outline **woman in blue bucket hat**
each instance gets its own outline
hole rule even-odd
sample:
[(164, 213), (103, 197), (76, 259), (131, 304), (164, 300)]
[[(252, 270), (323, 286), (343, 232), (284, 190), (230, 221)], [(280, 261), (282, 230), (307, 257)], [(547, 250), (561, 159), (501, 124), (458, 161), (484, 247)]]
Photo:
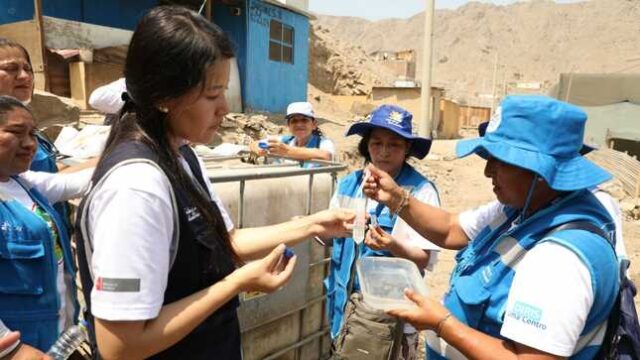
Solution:
[[(332, 338), (336, 339), (342, 327), (345, 308), (352, 292), (358, 292), (359, 287), (356, 280), (350, 292), (349, 287), (351, 268), (357, 256), (374, 256), (401, 257), (413, 261), (422, 269), (432, 270), (436, 260), (436, 253), (439, 248), (414, 231), (389, 208), (372, 200), (364, 204), (365, 197), (361, 190), (364, 170), (356, 170), (341, 180), (331, 202), (332, 209), (340, 207), (361, 209), (377, 220), (377, 226), (372, 226), (363, 241), (352, 237), (334, 239), (333, 244), (330, 274), (325, 282), (328, 296), (327, 309), (330, 321)], [(357, 134), (362, 138), (357, 148), (365, 163), (370, 163), (390, 174), (397, 183), (419, 201), (435, 206), (439, 206), (439, 198), (435, 185), (406, 162), (410, 155), (421, 160), (428, 154), (432, 140), (412, 135), (412, 114), (398, 106), (390, 105), (382, 105), (373, 111), (365, 121), (353, 124), (347, 131), (346, 136)], [(408, 326), (404, 327), (403, 345), (397, 358), (404, 359), (415, 359), (418, 342), (418, 334), (415, 328)]]
[(497, 201), (460, 214), (454, 214), (421, 203), (406, 195), (388, 174), (373, 167), (365, 188), (365, 194), (393, 209), (399, 209), (400, 216), (413, 228), (443, 248), (459, 250), (443, 304), (407, 291), (407, 296), (419, 305), (414, 310), (390, 312), (421, 329), (426, 329), (428, 359), (506, 359), (517, 358), (538, 359), (593, 359), (601, 346), (607, 320), (619, 288), (616, 255), (607, 238), (614, 230), (613, 220), (589, 189), (609, 179), (609, 174), (580, 155), (586, 118), (586, 114), (576, 106), (543, 96), (510, 96), (503, 101), (500, 111), (490, 120), (485, 137), (460, 141), (456, 150), (458, 157), (476, 154), (487, 160), (485, 175), (491, 178)]

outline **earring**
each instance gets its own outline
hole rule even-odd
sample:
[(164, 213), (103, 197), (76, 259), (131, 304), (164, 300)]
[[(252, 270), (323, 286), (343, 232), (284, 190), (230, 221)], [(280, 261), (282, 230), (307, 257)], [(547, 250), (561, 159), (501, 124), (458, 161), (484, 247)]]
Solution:
[(169, 111), (170, 110), (166, 107), (162, 106), (158, 106), (158, 110), (163, 113), (168, 113)]

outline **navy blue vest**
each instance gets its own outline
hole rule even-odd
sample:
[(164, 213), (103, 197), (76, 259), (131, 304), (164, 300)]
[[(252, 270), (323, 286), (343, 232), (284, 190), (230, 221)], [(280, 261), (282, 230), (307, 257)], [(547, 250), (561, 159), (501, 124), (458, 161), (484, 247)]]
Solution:
[[(210, 226), (203, 221), (202, 217), (187, 216), (187, 212), (192, 214), (194, 207), (185, 190), (172, 185), (177, 200), (180, 230), (179, 244), (175, 260), (170, 270), (163, 304), (169, 304), (202, 290), (221, 280), (235, 269), (230, 251), (224, 247), (219, 235), (209, 230)], [(208, 359), (241, 360), (240, 332), (236, 309), (240, 302), (236, 296), (207, 318), (187, 336), (173, 346), (150, 358), (157, 359)], [(126, 142), (117, 146), (102, 162), (95, 172), (91, 184), (97, 184), (110, 169), (123, 161), (131, 159), (145, 159), (158, 163), (157, 155), (144, 144), (137, 142)], [(78, 243), (79, 267), (87, 308), (86, 318), (92, 321), (90, 294), (93, 284), (89, 270), (90, 260), (85, 257), (85, 244), (79, 231)], [(199, 185), (206, 190), (202, 173), (194, 153), (190, 148), (185, 146), (180, 149)], [(85, 219), (79, 216), (77, 223), (78, 230)], [(84, 199), (77, 214), (82, 214), (82, 210), (86, 204)], [(214, 201), (211, 201), (212, 206), (217, 207)], [(223, 221), (221, 215), (218, 220)]]

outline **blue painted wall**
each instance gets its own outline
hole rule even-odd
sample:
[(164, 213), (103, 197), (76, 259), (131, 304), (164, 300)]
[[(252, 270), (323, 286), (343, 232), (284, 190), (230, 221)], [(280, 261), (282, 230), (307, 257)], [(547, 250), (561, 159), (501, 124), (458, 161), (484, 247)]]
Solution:
[[(234, 43), (239, 67), (242, 91), (243, 105), (245, 111), (285, 112), (288, 104), (295, 101), (305, 101), (307, 96), (309, 39), (309, 18), (279, 7), (264, 3), (260, 0), (245, 0), (232, 7), (214, 2), (213, 13), (213, 21), (221, 27), (230, 37)], [(44, 0), (43, 5), (43, 15), (88, 23), (133, 30), (139, 18), (150, 8), (157, 4), (157, 0)], [(269, 23), (272, 18), (294, 28), (294, 64), (271, 61), (268, 56), (269, 42)], [(33, 18), (33, 2), (29, 0), (0, 0), (0, 24), (27, 20)], [(239, 8), (240, 12), (239, 16), (233, 15), (234, 8)]]
[[(147, 10), (157, 4), (157, 0), (43, 0), (42, 5), (43, 15), (76, 21), (124, 29), (133, 30), (139, 19)], [(4, 24), (32, 19), (34, 10), (33, 1), (29, 0), (0, 0), (0, 24)]]
[[(265, 3), (259, 0), (248, 0), (248, 27), (246, 73), (243, 88), (243, 103), (246, 110), (256, 110), (284, 113), (288, 104), (295, 101), (305, 101), (307, 97), (309, 37), (309, 19), (302, 15), (274, 6)], [(269, 42), (269, 23), (272, 18), (294, 28), (294, 64), (271, 61), (268, 56)]]

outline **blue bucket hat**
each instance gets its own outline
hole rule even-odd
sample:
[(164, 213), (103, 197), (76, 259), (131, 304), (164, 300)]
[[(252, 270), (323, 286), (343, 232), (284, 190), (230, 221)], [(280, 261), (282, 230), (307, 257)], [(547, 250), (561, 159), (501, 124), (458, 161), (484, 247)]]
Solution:
[(587, 116), (585, 112), (578, 107), (549, 97), (529, 95), (525, 96), (507, 96), (501, 106), (488, 124), (485, 137), (459, 141), (456, 147), (456, 155), (461, 158), (474, 153), (486, 159), (492, 157), (509, 164), (532, 171), (542, 177), (552, 189), (559, 191), (571, 191), (593, 187), (610, 179), (612, 175), (580, 155), (580, 151), (583, 146), (584, 129)]
[(431, 139), (421, 137), (412, 135), (412, 114), (406, 110), (396, 105), (382, 105), (377, 108), (362, 122), (354, 123), (347, 131), (346, 136), (357, 134), (363, 136), (369, 132), (376, 128), (386, 129), (411, 142), (411, 146), (409, 154), (419, 159), (423, 159), (429, 152), (431, 145)]

